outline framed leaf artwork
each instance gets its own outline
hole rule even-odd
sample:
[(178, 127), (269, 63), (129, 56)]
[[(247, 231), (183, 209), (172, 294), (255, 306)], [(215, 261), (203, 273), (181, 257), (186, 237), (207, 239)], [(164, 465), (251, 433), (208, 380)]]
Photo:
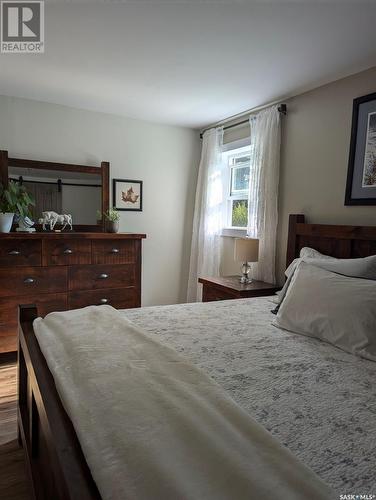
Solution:
[(113, 204), (116, 209), (122, 211), (142, 211), (143, 207), (143, 182), (139, 180), (119, 179), (113, 179)]

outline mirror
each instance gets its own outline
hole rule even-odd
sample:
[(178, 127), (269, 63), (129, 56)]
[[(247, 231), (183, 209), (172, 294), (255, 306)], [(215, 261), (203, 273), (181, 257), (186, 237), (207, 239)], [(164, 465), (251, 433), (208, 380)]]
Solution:
[(101, 232), (105, 230), (103, 218), (100, 224), (97, 219), (97, 210), (103, 213), (109, 210), (109, 174), (110, 164), (104, 161), (98, 166), (93, 166), (62, 163), (16, 158), (10, 158), (7, 150), (0, 150), (0, 183), (7, 187), (10, 180), (14, 182), (22, 182), (37, 203), (33, 211), (33, 219), (36, 223), (36, 230), (42, 230), (42, 227), (37, 225), (43, 211), (52, 211), (60, 214), (68, 214), (72, 215), (73, 229), (79, 231)]
[(8, 173), (8, 180), (22, 183), (35, 201), (35, 207), (32, 207), (32, 218), (37, 224), (42, 215), (42, 211), (53, 211), (59, 214), (72, 214), (73, 226), (78, 225), (97, 225), (97, 211), (102, 211), (102, 176), (101, 169), (98, 167), (98, 174), (76, 171), (54, 170), (13, 166), (9, 160)]

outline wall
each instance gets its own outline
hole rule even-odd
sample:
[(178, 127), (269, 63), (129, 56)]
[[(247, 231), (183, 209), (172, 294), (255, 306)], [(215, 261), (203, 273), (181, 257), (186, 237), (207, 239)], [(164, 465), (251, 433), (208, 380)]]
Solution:
[(125, 212), (121, 214), (120, 231), (147, 233), (143, 251), (143, 305), (177, 303), (185, 300), (188, 272), (195, 187), (198, 161), (201, 146), (197, 132), (189, 129), (160, 125), (102, 113), (91, 112), (57, 105), (22, 99), (0, 96), (0, 149), (7, 149), (11, 156), (51, 161), (97, 165), (102, 161), (110, 161), (110, 178), (121, 178), (140, 179), (144, 181), (144, 211), (135, 213)]
[[(302, 213), (306, 215), (306, 221), (314, 223), (376, 225), (376, 206), (344, 206), (344, 202), (350, 139), (353, 99), (376, 91), (376, 67), (318, 88), (285, 101), (287, 105), (287, 116), (282, 118), (282, 134), (281, 165), (279, 195), (279, 214), (277, 260), (277, 271), (278, 281), (282, 284), (285, 265), (288, 225), (288, 216), (292, 213)], [(237, 273), (239, 266), (233, 260), (233, 238), (223, 237), (221, 270), (224, 275)], [(249, 127), (232, 128), (225, 138), (225, 143), (249, 136)]]
[(277, 264), (280, 281), (283, 277), (287, 240), (288, 218), (289, 213), (302, 213), (306, 215), (306, 221), (314, 223), (376, 225), (376, 206), (344, 206), (344, 201), (350, 141), (353, 99), (376, 91), (376, 67), (366, 71), (337, 81), (291, 99), (287, 101), (288, 115), (284, 118), (282, 139), (278, 244)]

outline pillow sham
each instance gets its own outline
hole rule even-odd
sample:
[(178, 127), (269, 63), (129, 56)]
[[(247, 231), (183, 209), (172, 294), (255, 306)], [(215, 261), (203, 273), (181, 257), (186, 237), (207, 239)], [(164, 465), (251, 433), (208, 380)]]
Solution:
[[(305, 247), (300, 252), (301, 257), (294, 260), (286, 270), (287, 279), (282, 289), (278, 294), (278, 303), (281, 304), (291, 283), (291, 279), (299, 263), (303, 261), (315, 266), (340, 274), (351, 277), (363, 278), (367, 279), (376, 280), (376, 255), (364, 258), (346, 259), (339, 259), (322, 254), (311, 248)], [(274, 311), (275, 314), (278, 310), (278, 305)], [(316, 254), (315, 258), (309, 257)]]
[(369, 279), (372, 280), (376, 280), (376, 255), (363, 258), (347, 259), (331, 259), (303, 258), (302, 261), (312, 265), (335, 273), (344, 275), (349, 277)]
[(331, 272), (303, 261), (298, 266), (292, 278), (291, 283), (273, 324), (278, 327), (289, 331), (317, 338), (334, 345), (343, 350), (376, 362), (376, 281), (349, 277)]
[(303, 247), (300, 251), (300, 257), (303, 258), (314, 258), (330, 260), (335, 260), (336, 258), (322, 253), (312, 248), (308, 247)]
[(316, 250), (312, 248), (308, 247), (303, 247), (300, 251), (299, 258), (294, 259), (293, 261), (288, 267), (285, 272), (285, 274), (287, 278), (291, 276), (294, 272), (296, 268), (296, 267), (302, 259), (309, 258), (319, 259), (332, 260), (338, 260), (334, 257), (323, 254)]
[(277, 314), (280, 302), (282, 302), (290, 284), (291, 280), (296, 268), (303, 258), (311, 258), (333, 260), (337, 260), (336, 258), (323, 254), (316, 250), (312, 248), (308, 247), (303, 247), (300, 251), (300, 257), (293, 260), (291, 264), (286, 268), (285, 275), (287, 279), (284, 285), (280, 291), (276, 293), (276, 298), (275, 303), (277, 304), (276, 308), (271, 311), (273, 314)]

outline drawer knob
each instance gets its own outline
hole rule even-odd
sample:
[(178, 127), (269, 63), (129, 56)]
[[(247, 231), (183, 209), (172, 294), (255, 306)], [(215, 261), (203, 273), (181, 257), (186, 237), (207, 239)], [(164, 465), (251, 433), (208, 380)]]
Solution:
[(99, 278), (102, 279), (106, 279), (110, 276), (108, 274), (104, 273), (103, 273), (99, 275)]
[(106, 298), (102, 298), (101, 300), (100, 298), (100, 303), (103, 304), (105, 304), (109, 302), (110, 301)]
[(68, 249), (65, 249), (63, 253), (67, 255), (69, 255), (73, 253), (73, 252), (70, 248), (66, 248)]
[(111, 253), (115, 254), (119, 253), (119, 249), (117, 248), (112, 248)]
[(15, 255), (13, 256), (20, 255), (21, 252), (17, 250), (11, 250), (9, 253), (9, 255)]
[(31, 284), (35, 282), (35, 279), (30, 277), (26, 278), (24, 280), (25, 285), (26, 284)]

